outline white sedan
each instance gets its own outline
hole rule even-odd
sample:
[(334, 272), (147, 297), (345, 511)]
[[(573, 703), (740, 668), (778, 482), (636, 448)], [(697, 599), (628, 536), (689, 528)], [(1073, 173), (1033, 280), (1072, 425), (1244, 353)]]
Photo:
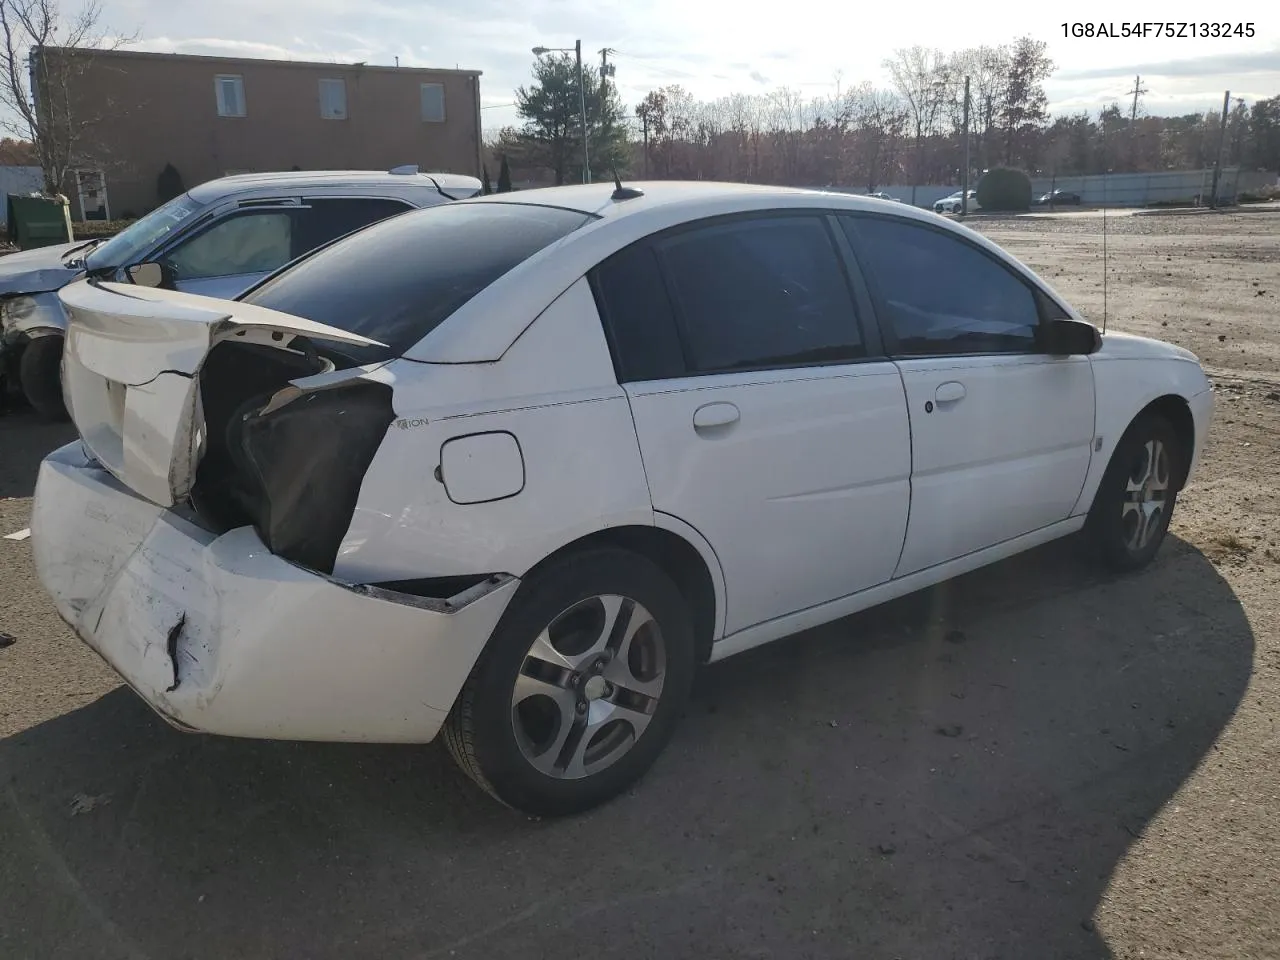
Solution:
[[(948, 213), (957, 214), (963, 211), (964, 191), (957, 191), (951, 195), (935, 202), (934, 211), (939, 214)], [(968, 201), (967, 208), (970, 213), (981, 209), (977, 199), (977, 190), (969, 190), (968, 195)]]
[(928, 212), (845, 195), (735, 185), (658, 183), (635, 187), (573, 186), (465, 201), (391, 219), (308, 256), (233, 302), (156, 289), (141, 268), (133, 285), (82, 281), (60, 293), (69, 315), (65, 395), (82, 439), (50, 454), (40, 471), (31, 528), (38, 574), (64, 619), (158, 712), (182, 729), (279, 739), (428, 742), (441, 733), (462, 768), (500, 801), (540, 815), (580, 811), (619, 793), (653, 764), (686, 704), (695, 667), (855, 612), (1084, 529), (1112, 568), (1135, 569), (1152, 561), (1205, 440), (1213, 402), (1196, 357), (1173, 345), (1112, 332), (1102, 336), (1040, 278), (982, 236)]

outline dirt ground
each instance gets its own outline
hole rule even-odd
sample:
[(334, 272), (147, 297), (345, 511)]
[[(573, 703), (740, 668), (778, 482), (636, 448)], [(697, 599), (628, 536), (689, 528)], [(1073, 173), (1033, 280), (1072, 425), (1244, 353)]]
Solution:
[[(1059, 543), (927, 592), (706, 669), (683, 727), (653, 772), (629, 795), (579, 820), (536, 823), (496, 807), (453, 771), (442, 750), (247, 742), (177, 734), (156, 718), (66, 631), (35, 584), (28, 542), (0, 540), (0, 631), (14, 640), (0, 651), (0, 958), (29, 958), (670, 957), (1013, 958), (1260, 958), (1280, 956), (1280, 303), (1280, 213), (1112, 217), (1109, 224), (1108, 326), (1179, 342), (1202, 357), (1219, 391), (1218, 416), (1198, 478), (1180, 501), (1170, 540), (1151, 569), (1119, 580), (1099, 573), (1072, 542)], [(1100, 219), (1070, 215), (973, 222), (1031, 264), (1096, 321), (1102, 316)], [(0, 535), (25, 527), (38, 457), (72, 434), (18, 413), (0, 417)]]

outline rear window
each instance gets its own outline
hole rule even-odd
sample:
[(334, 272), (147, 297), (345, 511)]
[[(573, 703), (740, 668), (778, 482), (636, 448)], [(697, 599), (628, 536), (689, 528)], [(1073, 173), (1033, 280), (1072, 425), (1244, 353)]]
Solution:
[(362, 364), (401, 355), (483, 289), (528, 258), (594, 219), (594, 215), (559, 208), (513, 203), (443, 204), (383, 221), (323, 249), (251, 290), (243, 301), (354, 332), (387, 344), (389, 349), (342, 346), (336, 349)]

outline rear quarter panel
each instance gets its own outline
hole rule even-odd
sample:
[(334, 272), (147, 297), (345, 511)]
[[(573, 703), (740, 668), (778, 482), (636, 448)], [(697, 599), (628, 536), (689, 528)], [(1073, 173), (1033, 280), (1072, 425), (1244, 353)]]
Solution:
[[(583, 279), (569, 288), (538, 318), (496, 363), (448, 365), (398, 360), (371, 374), (393, 384), (396, 418), (367, 473), (352, 523), (338, 554), (334, 575), (359, 582), (496, 573), (521, 575), (557, 549), (596, 530), (627, 524), (653, 525), (654, 517), (628, 400), (617, 382), (589, 286)], [(514, 495), (484, 503), (455, 503), (436, 474), (443, 445), (458, 438), (501, 430), (517, 439), (524, 469), (523, 488)]]

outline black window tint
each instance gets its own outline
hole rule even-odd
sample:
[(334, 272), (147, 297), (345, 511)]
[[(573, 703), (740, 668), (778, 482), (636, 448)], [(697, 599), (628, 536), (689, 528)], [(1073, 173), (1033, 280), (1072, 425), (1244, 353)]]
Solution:
[(488, 285), (542, 249), (595, 218), (589, 214), (557, 208), (513, 203), (463, 203), (417, 210), (380, 222), (303, 260), (245, 295), (245, 301), (351, 331), (388, 344), (389, 349), (341, 347), (342, 352), (364, 363), (402, 354)]
[(799, 216), (738, 220), (680, 233), (661, 242), (659, 250), (678, 310), (690, 366), (694, 371), (703, 372), (815, 363), (835, 363), (864, 357), (865, 353), (848, 285), (837, 253), (821, 217)]
[(648, 243), (640, 243), (618, 252), (597, 267), (592, 278), (598, 304), (614, 356), (616, 371), (621, 383), (678, 377), (684, 373), (684, 363), (674, 317), (655, 252)]
[(872, 286), (877, 293), (897, 343), (897, 353), (907, 355), (969, 354), (1035, 351), (1038, 304), (1028, 284), (988, 256), (962, 240), (922, 225), (889, 218), (841, 218)]
[(318, 198), (305, 200), (306, 209), (301, 210), (297, 241), (295, 248), (299, 255), (368, 225), (407, 211), (411, 208), (402, 201), (391, 199), (369, 198)]

